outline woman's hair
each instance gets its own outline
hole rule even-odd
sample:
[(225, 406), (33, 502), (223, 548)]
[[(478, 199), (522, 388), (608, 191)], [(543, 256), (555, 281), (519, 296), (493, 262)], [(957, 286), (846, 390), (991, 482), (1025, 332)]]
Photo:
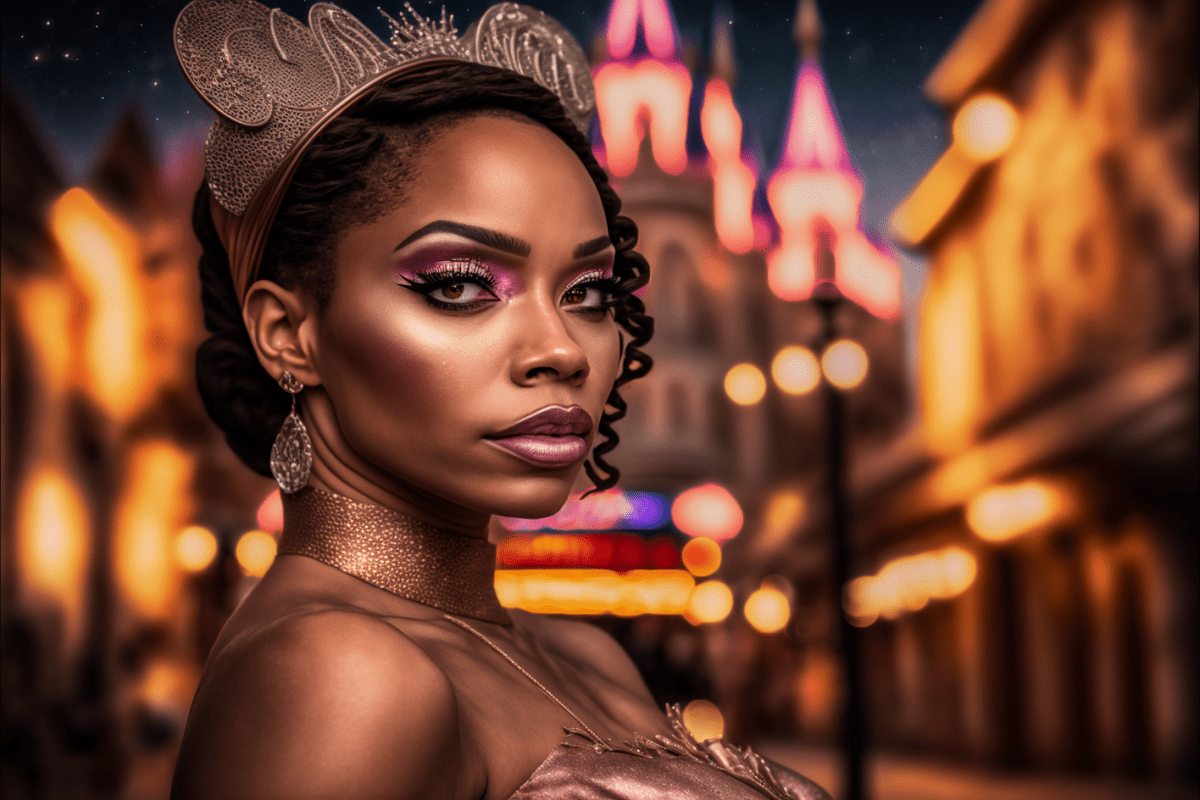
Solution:
[[(620, 441), (611, 424), (625, 415), (627, 407), (617, 388), (648, 373), (653, 361), (640, 349), (653, 335), (653, 321), (634, 292), (649, 281), (649, 265), (634, 249), (638, 232), (632, 220), (619, 214), (621, 202), (594, 157), (587, 139), (566, 115), (557, 96), (531, 80), (507, 70), (464, 62), (429, 68), (418, 77), (380, 86), (328, 125), (304, 153), (271, 228), (257, 278), (273, 280), (288, 290), (301, 289), (315, 299), (323, 312), (333, 292), (336, 244), (340, 233), (352, 224), (373, 221), (403, 203), (421, 153), (440, 131), (467, 118), (483, 114), (530, 119), (550, 129), (574, 151), (589, 172), (602, 201), (610, 237), (615, 247), (614, 318), (624, 331), (622, 369), (607, 400), (598, 430), (605, 438), (595, 446), (584, 468), (598, 491), (614, 487), (620, 472), (604, 459)], [(224, 433), (231, 448), (253, 471), (270, 477), (269, 452), (292, 401), (261, 366), (245, 327), (226, 252), (212, 222), (208, 184), (202, 183), (194, 201), (193, 226), (204, 249), (199, 262), (205, 325), (211, 336), (199, 346), (196, 362), (197, 383), (207, 412)]]

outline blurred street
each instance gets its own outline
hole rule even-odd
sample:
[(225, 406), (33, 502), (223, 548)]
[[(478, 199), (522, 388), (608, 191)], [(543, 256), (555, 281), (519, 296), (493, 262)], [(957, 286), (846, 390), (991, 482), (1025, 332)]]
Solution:
[[(889, 753), (876, 755), (868, 762), (870, 795), (871, 800), (1196, 800), (1197, 786), (1090, 776), (1085, 777), (1069, 775), (996, 773), (924, 758)], [(761, 754), (803, 774), (820, 784), (839, 800), (840, 764), (836, 750), (782, 742), (772, 742), (755, 749)]]

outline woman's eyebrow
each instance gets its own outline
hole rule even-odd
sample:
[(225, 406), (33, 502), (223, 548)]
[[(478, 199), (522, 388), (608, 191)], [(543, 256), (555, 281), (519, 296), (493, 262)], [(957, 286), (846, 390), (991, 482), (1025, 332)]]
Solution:
[(585, 242), (577, 246), (573, 254), (573, 258), (580, 259), (600, 252), (612, 246), (611, 239), (607, 234)]
[(521, 239), (493, 230), (445, 220), (438, 220), (423, 226), (400, 243), (395, 249), (397, 251), (419, 239), (435, 233), (451, 233), (480, 243), (497, 250), (522, 257), (528, 257), (532, 249), (529, 243)]

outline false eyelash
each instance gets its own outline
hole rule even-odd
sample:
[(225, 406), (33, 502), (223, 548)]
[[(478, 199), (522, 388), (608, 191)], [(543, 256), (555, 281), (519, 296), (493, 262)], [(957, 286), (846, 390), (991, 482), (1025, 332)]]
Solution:
[(616, 297), (615, 292), (621, 281), (614, 275), (606, 275), (600, 271), (586, 273), (567, 287), (564, 293), (579, 288), (598, 288), (605, 292), (608, 297), (594, 308), (612, 309), (619, 304), (620, 300)]
[(446, 262), (446, 266), (439, 266), (427, 271), (416, 273), (410, 278), (400, 278), (403, 286), (427, 294), (442, 286), (451, 285), (456, 282), (476, 282), (485, 286), (490, 290), (494, 290), (496, 285), (495, 279), (491, 272), (479, 262), (472, 259), (466, 259)]

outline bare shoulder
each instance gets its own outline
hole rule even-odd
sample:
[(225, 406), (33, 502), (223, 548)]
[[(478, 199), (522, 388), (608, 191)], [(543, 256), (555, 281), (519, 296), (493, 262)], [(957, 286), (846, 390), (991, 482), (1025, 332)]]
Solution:
[(645, 683), (644, 679), (624, 648), (606, 631), (588, 622), (560, 617), (553, 617), (517, 612), (525, 626), (556, 648), (561, 653), (575, 663), (595, 670), (610, 680), (654, 704), (654, 700)]
[(230, 643), (210, 663), (190, 714), (176, 771), (172, 797), (278, 798), (450, 798), (470, 795), (457, 722), (457, 705), (450, 681), (420, 647), (384, 621), (353, 611), (328, 608), (291, 613)]

